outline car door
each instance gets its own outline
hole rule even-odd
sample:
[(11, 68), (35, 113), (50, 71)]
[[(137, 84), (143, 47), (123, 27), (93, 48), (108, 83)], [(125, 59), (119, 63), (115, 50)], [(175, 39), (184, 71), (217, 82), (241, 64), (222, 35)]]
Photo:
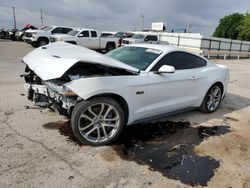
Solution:
[[(206, 61), (202, 59), (201, 64), (195, 63), (196, 61), (195, 56), (191, 54), (183, 52), (173, 52), (168, 54), (159, 61), (152, 69), (148, 74), (147, 85), (147, 95), (145, 111), (145, 116), (153, 116), (194, 106), (197, 103), (199, 95), (195, 94), (199, 91), (199, 86), (205, 82), (204, 76), (202, 76), (202, 71), (204, 66), (206, 66)], [(167, 73), (157, 74), (157, 72), (162, 65), (167, 65), (174, 66), (176, 70), (175, 73)]]
[(96, 49), (95, 50), (100, 48), (99, 45), (99, 38), (96, 31), (91, 30), (90, 32), (91, 36), (90, 48), (92, 49)]
[(88, 48), (91, 48), (91, 42), (89, 30), (86, 30), (82, 31), (82, 32), (78, 34), (78, 38), (77, 42), (78, 40), (78, 45)]

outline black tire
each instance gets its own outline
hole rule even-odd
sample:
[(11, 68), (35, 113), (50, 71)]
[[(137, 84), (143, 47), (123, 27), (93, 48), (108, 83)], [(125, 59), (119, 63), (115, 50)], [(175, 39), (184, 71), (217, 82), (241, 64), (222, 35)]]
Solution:
[[(109, 144), (118, 138), (122, 131), (124, 127), (125, 121), (124, 113), (121, 107), (116, 101), (111, 98), (105, 97), (97, 97), (86, 101), (82, 101), (80, 102), (75, 106), (71, 115), (71, 124), (73, 132), (76, 137), (80, 142), (84, 144), (88, 144), (94, 146), (100, 146)], [(108, 135), (112, 135), (113, 136), (107, 139), (109, 140), (95, 141), (91, 140), (90, 138), (86, 138), (87, 131), (89, 132), (90, 128), (92, 130), (96, 127), (95, 125), (91, 125), (91, 127), (84, 132), (85, 131), (80, 131), (81, 120), (81, 115), (85, 115), (86, 112), (88, 112), (88, 107), (92, 108), (94, 106), (99, 104), (106, 104), (108, 108), (109, 107), (108, 105), (113, 106), (111, 107), (115, 108), (116, 112), (119, 117), (119, 124), (117, 127), (117, 131), (116, 128), (107, 128), (113, 130), (111, 132), (108, 133), (107, 129), (106, 130)], [(104, 135), (103, 127), (100, 127), (95, 129), (100, 134), (102, 134), (98, 131), (102, 131), (103, 137), (102, 135), (101, 139), (106, 138)], [(104, 125), (101, 123), (99, 123), (99, 126)], [(82, 127), (84, 128), (88, 127), (88, 124), (86, 127)], [(113, 131), (114, 130), (115, 130), (115, 134)], [(94, 131), (91, 132), (94, 133)]]
[[(222, 88), (220, 84), (215, 84), (212, 86), (211, 87), (206, 94), (200, 107), (199, 110), (205, 113), (211, 113), (217, 110), (221, 102), (222, 96)], [(211, 98), (212, 92), (215, 89), (219, 89), (220, 96), (216, 98), (218, 98), (218, 104), (215, 105), (214, 108), (209, 108), (209, 102), (211, 102)]]
[(48, 44), (49, 43), (48, 39), (44, 38), (40, 38), (42, 39), (38, 39), (36, 46), (36, 47), (40, 47)]
[(115, 44), (113, 43), (107, 43), (106, 48), (106, 52), (108, 52), (114, 49), (115, 49)]

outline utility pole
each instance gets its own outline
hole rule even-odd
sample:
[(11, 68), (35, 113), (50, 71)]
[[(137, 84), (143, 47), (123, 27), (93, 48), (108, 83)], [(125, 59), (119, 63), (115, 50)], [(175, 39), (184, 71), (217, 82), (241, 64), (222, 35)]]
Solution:
[(141, 24), (142, 28), (142, 32), (144, 29), (144, 14), (142, 13), (140, 13), (140, 17), (142, 18), (142, 26)]
[(16, 29), (16, 24), (15, 11), (15, 7), (13, 5), (12, 10), (13, 8), (13, 12), (14, 24), (14, 29)]
[(40, 9), (40, 12), (41, 16), (40, 17), (42, 26), (43, 28), (43, 18), (44, 20), (42, 9)]
[(192, 27), (189, 21), (188, 22), (188, 23), (186, 31), (188, 33), (190, 33), (190, 28)]

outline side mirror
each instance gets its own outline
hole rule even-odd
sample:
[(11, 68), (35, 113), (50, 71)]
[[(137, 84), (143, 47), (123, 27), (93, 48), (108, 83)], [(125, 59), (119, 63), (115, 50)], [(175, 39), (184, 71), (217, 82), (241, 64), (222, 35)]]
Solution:
[(84, 37), (84, 35), (83, 34), (79, 34), (78, 37)]
[(166, 65), (162, 65), (164, 66), (161, 66), (159, 70), (157, 72), (158, 74), (165, 73), (174, 73), (175, 72), (175, 68), (172, 66)]

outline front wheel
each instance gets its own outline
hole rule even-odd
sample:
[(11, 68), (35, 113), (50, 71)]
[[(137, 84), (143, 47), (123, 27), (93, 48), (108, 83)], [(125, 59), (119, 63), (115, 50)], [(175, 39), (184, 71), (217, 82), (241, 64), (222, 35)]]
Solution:
[(37, 42), (37, 47), (40, 47), (48, 44), (50, 42), (46, 39), (39, 39)]
[(215, 111), (216, 111), (220, 104), (222, 97), (222, 89), (217, 83), (210, 88), (205, 97), (200, 108), (200, 110), (206, 113), (211, 113)]
[(124, 125), (124, 113), (122, 109), (118, 103), (114, 100), (110, 98), (104, 97), (97, 97), (99, 98), (94, 98), (88, 101), (83, 101), (77, 104), (74, 109), (71, 116), (71, 121), (72, 129), (74, 134), (81, 143), (86, 143), (95, 146), (99, 146), (108, 144), (112, 142), (119, 136), (123, 129)]

